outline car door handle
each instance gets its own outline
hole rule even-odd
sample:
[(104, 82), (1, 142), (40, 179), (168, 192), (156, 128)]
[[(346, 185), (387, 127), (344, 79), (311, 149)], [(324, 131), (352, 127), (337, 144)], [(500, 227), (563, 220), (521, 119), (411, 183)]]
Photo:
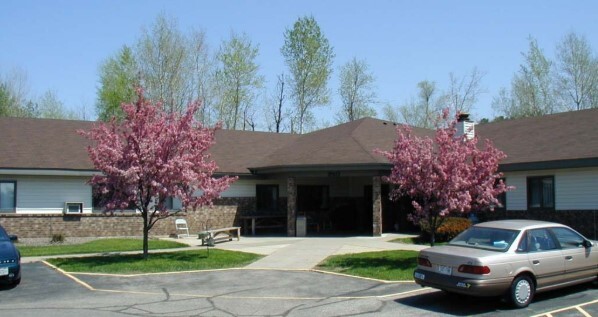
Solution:
[(535, 265), (539, 264), (541, 262), (538, 260), (534, 260), (531, 262)]
[(567, 256), (566, 255), (565, 260), (572, 260), (573, 258), (573, 256)]

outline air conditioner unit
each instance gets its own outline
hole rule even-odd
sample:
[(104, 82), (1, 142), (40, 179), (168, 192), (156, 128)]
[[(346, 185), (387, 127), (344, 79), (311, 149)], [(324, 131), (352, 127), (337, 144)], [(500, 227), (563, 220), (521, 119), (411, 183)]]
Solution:
[(65, 202), (65, 206), (63, 212), (65, 214), (82, 214), (83, 212), (83, 203), (81, 202)]

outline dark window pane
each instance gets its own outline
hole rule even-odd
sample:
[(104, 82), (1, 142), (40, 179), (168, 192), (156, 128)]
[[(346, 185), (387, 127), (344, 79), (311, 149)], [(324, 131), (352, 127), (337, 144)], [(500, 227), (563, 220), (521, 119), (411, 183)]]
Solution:
[(530, 177), (527, 179), (528, 201), (528, 208), (548, 208), (552, 209), (555, 208), (554, 185), (554, 176), (544, 176), (542, 177)]
[(279, 195), (278, 190), (278, 185), (256, 185), (256, 205), (257, 211), (263, 211), (273, 212), (278, 210), (278, 199)]
[(543, 207), (550, 208), (554, 208), (554, 202), (553, 191), (554, 193), (553, 179), (551, 178), (546, 178), (542, 179), (542, 185), (543, 193), (542, 191), (543, 199)]

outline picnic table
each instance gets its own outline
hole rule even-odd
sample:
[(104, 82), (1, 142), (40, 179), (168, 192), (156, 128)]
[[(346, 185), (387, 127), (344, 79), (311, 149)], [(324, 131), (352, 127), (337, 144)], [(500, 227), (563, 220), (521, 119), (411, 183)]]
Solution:
[(286, 228), (287, 216), (286, 214), (255, 214), (251, 215), (246, 215), (239, 217), (243, 222), (243, 226), (247, 232), (249, 226), (251, 229), (251, 234), (255, 236), (256, 229), (265, 228)]

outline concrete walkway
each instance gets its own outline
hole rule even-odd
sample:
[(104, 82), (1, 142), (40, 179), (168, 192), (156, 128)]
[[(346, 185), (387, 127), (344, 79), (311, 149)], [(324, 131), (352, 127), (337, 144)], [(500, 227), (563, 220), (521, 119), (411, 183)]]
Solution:
[[(267, 256), (247, 266), (247, 268), (260, 269), (309, 270), (328, 257), (332, 255), (391, 250), (413, 250), (418, 251), (426, 246), (387, 242), (400, 237), (407, 237), (407, 235), (393, 234), (385, 234), (381, 237), (368, 237), (364, 236), (350, 237), (307, 237), (303, 238), (277, 237), (241, 237), (240, 241), (221, 242), (216, 244), (216, 248), (221, 249), (254, 253)], [(201, 245), (200, 241), (195, 238), (173, 239), (191, 245)]]
[[(387, 242), (400, 237), (408, 237), (408, 235), (392, 234), (385, 234), (380, 237), (357, 236), (353, 237), (306, 237), (302, 238), (282, 237), (264, 237), (242, 236), (240, 241), (235, 240), (216, 243), (215, 248), (220, 249), (253, 253), (265, 255), (265, 257), (247, 266), (247, 268), (258, 269), (305, 270), (311, 269), (328, 257), (333, 255), (390, 250), (421, 250), (427, 246)], [(201, 246), (201, 241), (194, 236), (176, 239), (168, 238), (163, 239), (189, 244), (189, 248), (183, 248), (159, 250), (150, 250), (151, 253), (160, 252), (175, 252), (185, 250), (194, 250)], [(93, 255), (126, 254), (140, 253), (138, 250), (128, 252), (115, 252), (96, 254), (90, 254), (30, 257), (22, 257), (22, 263), (28, 263), (59, 257), (83, 257)]]

